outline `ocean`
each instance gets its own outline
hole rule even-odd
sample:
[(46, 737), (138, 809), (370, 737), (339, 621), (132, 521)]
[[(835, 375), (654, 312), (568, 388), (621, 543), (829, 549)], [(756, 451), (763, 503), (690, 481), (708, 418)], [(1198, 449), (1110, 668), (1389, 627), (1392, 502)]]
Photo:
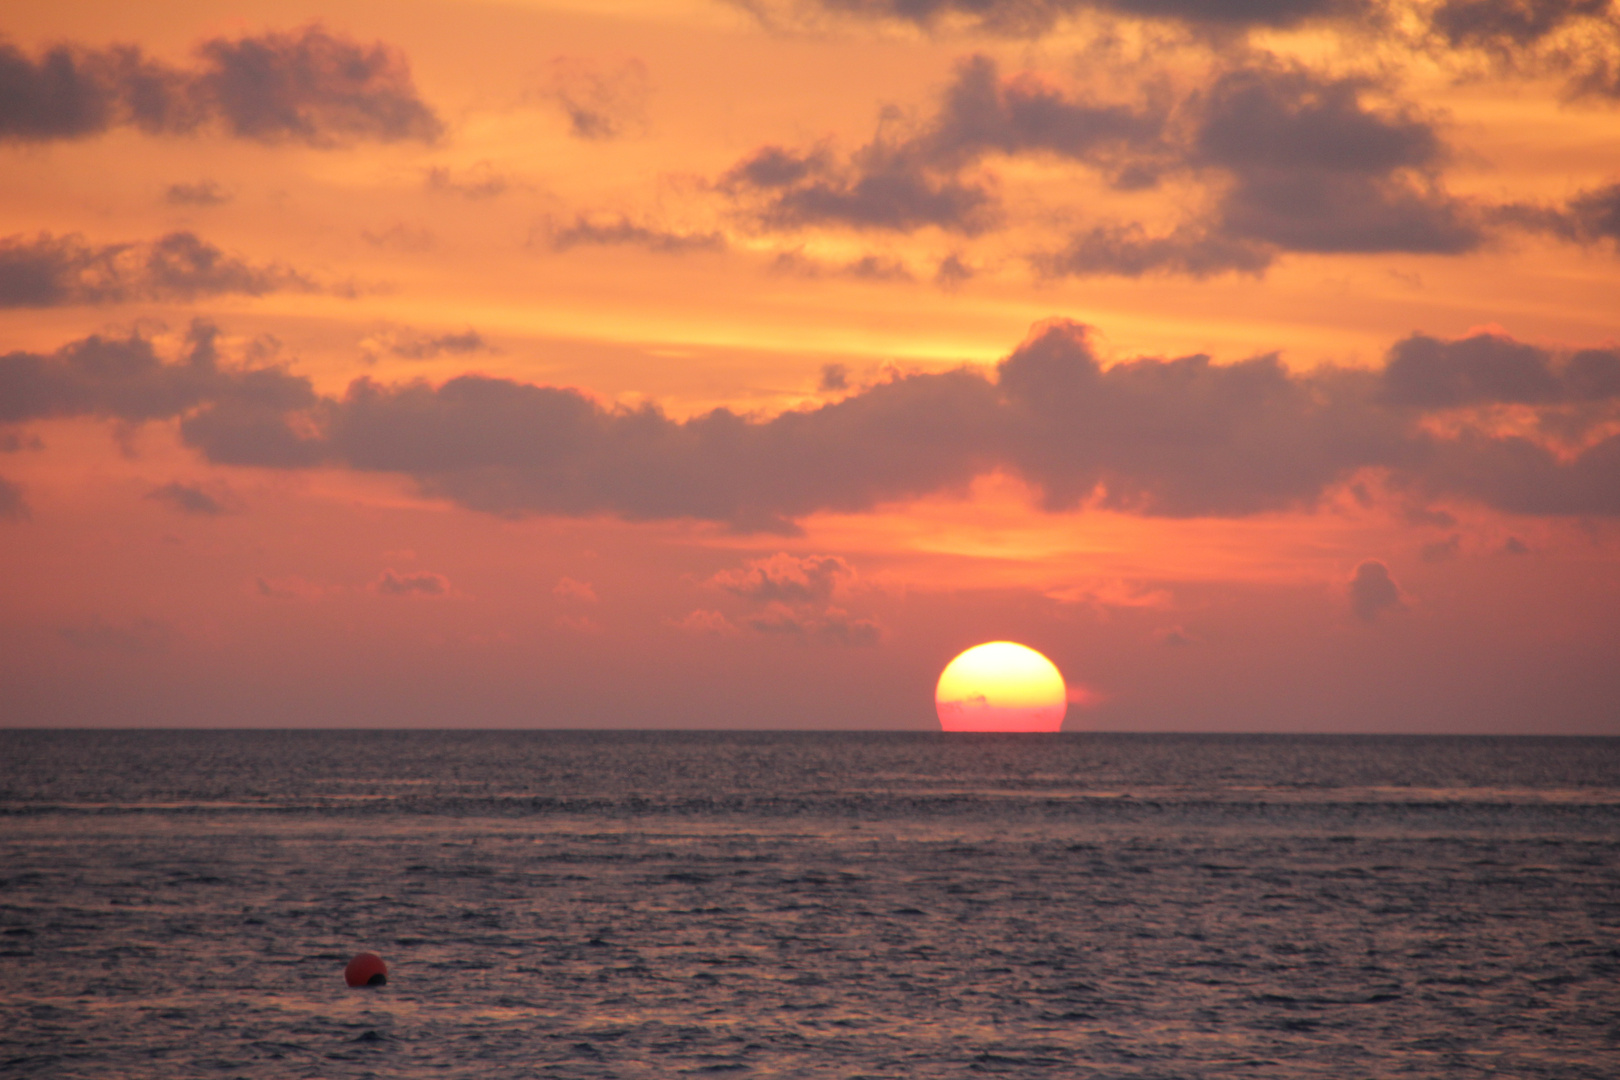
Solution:
[[(79, 731), (0, 731), (0, 1076), (60, 1078), (231, 1077), (854, 1077), (1301, 1078), (1620, 1077), (1620, 739), (838, 733)], [(391, 968), (386, 986), (349, 989), (342, 969), (362, 949), (379, 953)]]

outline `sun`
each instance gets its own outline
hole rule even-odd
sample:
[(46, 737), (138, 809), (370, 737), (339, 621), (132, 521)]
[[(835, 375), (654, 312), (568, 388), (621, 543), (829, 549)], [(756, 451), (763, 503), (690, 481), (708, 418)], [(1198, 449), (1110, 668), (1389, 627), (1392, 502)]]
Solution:
[(970, 648), (953, 659), (940, 674), (936, 689), (936, 707), (943, 730), (989, 732), (1059, 732), (1067, 707), (1067, 691), (1061, 673), (1051, 661), (1034, 649), (1009, 641), (994, 641)]

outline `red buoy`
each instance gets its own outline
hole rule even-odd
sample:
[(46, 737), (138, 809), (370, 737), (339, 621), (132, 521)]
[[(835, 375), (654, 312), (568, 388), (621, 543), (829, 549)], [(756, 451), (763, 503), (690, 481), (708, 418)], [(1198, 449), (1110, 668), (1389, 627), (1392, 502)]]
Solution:
[(352, 958), (345, 969), (345, 981), (349, 987), (376, 986), (387, 984), (387, 966), (379, 956), (370, 952), (362, 952)]

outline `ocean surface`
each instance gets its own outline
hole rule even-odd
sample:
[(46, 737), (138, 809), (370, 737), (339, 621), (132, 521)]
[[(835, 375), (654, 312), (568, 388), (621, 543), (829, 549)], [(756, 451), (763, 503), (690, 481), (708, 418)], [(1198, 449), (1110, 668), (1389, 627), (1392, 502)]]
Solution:
[[(231, 1077), (882, 1077), (1273, 1078), (1620, 1077), (1620, 739), (1193, 736), (479, 732), (37, 732), (0, 730), (0, 1076), (60, 1078)], [(361, 949), (380, 953), (392, 969), (386, 987), (347, 989), (342, 968)]]

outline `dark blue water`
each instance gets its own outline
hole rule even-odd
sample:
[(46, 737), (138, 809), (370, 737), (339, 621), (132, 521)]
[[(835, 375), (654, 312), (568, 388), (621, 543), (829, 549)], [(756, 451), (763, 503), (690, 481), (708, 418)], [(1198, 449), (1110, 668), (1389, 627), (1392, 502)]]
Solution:
[[(1620, 1075), (1620, 740), (849, 734), (0, 732), (0, 1075), (23, 1077), (660, 1077), (719, 1074), (789, 1077), (1612, 1077)], [(348, 990), (341, 969), (362, 948), (382, 953), (392, 970), (385, 988)]]

